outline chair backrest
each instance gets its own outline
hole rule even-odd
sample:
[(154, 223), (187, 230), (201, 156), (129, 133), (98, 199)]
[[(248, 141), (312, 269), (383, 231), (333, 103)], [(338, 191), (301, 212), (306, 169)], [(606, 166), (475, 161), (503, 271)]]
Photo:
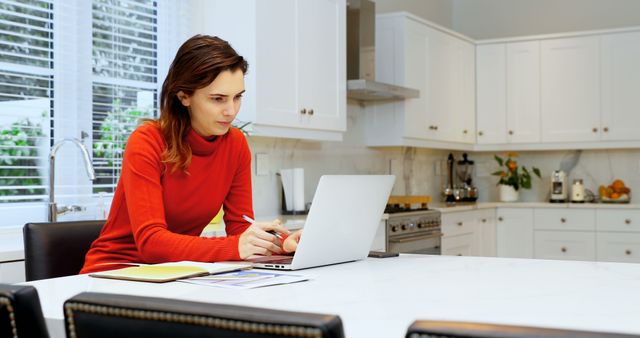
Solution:
[(84, 258), (92, 242), (97, 239), (104, 224), (104, 220), (98, 221), (77, 221), (46, 223), (27, 223), (23, 229), (23, 234), (25, 254), (25, 273), (27, 281), (73, 275), (78, 274), (84, 264)]
[(284, 311), (222, 304), (201, 303), (167, 299), (96, 293), (81, 293), (66, 301), (64, 307), (67, 337), (86, 338), (126, 338), (130, 337), (143, 338), (167, 338), (179, 337), (184, 338), (207, 337), (250, 337), (254, 338), (279, 337), (344, 338), (342, 322), (339, 316)]
[(27, 338), (49, 338), (37, 291), (33, 286), (23, 286), (0, 284), (0, 337)]
[(419, 320), (412, 323), (407, 332), (406, 338), (511, 338), (606, 338), (629, 338), (633, 337), (638, 338), (640, 336), (600, 332), (594, 332), (534, 327), (478, 323), (466, 322), (444, 321)]

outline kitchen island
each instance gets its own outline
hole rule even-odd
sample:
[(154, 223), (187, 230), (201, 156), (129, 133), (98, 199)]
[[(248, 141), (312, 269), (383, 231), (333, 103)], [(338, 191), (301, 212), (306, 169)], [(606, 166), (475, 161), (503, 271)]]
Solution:
[(398, 257), (379, 259), (370, 258), (361, 261), (290, 272), (310, 277), (311, 281), (249, 290), (233, 290), (175, 282), (160, 284), (99, 279), (81, 275), (25, 283), (37, 287), (52, 338), (64, 337), (62, 303), (79, 292), (87, 291), (170, 298), (211, 303), (223, 303), (297, 311), (338, 314), (343, 320), (346, 336), (351, 338), (368, 337), (403, 337), (410, 323), (417, 319), (430, 319), (468, 321), (640, 334), (640, 292), (640, 264), (473, 257), (457, 257), (402, 254)]

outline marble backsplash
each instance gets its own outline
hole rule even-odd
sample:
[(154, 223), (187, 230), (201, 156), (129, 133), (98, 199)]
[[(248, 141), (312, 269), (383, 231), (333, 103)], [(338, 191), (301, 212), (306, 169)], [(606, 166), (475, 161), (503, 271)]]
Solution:
[[(356, 104), (348, 104), (348, 130), (342, 142), (322, 142), (256, 137), (249, 138), (254, 161), (253, 176), (254, 208), (257, 215), (277, 215), (281, 207), (281, 189), (280, 178), (276, 174), (283, 168), (301, 167), (305, 169), (305, 202), (311, 202), (319, 177), (325, 174), (396, 174), (396, 182), (392, 193), (398, 195), (432, 195), (435, 201), (440, 200), (440, 191), (446, 180), (446, 158), (450, 151), (407, 147), (370, 148), (365, 146), (360, 116), (367, 112)], [(627, 150), (543, 151), (519, 152), (518, 162), (528, 167), (537, 166), (542, 172), (542, 179), (534, 178), (532, 190), (521, 191), (520, 201), (539, 202), (548, 200), (551, 172), (572, 161), (576, 164), (569, 173), (569, 185), (575, 177), (583, 179), (586, 188), (597, 193), (598, 185), (611, 183), (616, 178), (623, 179), (633, 192), (640, 192), (640, 149)], [(481, 202), (497, 201), (497, 177), (489, 175), (499, 167), (493, 157), (495, 152), (469, 153), (469, 158), (476, 162), (474, 182), (479, 189)], [(255, 157), (258, 153), (268, 155), (268, 175), (256, 176)], [(461, 159), (461, 152), (453, 152), (456, 160)]]

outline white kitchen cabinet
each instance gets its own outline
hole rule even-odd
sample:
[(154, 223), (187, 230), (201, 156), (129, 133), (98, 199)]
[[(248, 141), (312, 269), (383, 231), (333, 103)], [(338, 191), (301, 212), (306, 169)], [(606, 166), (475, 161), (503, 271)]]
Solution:
[(266, 136), (326, 140), (341, 140), (346, 127), (346, 5), (345, 0), (286, 0), (271, 2), (253, 0), (244, 2), (228, 1), (203, 1), (202, 6), (212, 15), (203, 17), (196, 27), (199, 33), (216, 35), (228, 40), (236, 50), (249, 61), (249, 71), (246, 77), (246, 92), (238, 120), (251, 122), (250, 131), (257, 136)]
[(541, 124), (540, 115), (540, 41), (535, 41), (508, 43), (506, 49), (507, 83), (507, 114), (507, 143), (526, 143), (539, 142), (541, 138), (540, 129)]
[(505, 44), (490, 44), (476, 46), (476, 69), (477, 77), (476, 81), (477, 103), (477, 144), (502, 144), (507, 142), (507, 124), (506, 97), (507, 93), (506, 84), (506, 48)]
[(597, 232), (597, 261), (619, 262), (640, 263), (640, 233), (607, 232)]
[(595, 231), (596, 227), (596, 218), (594, 209), (581, 209), (559, 208), (536, 208), (534, 211), (534, 230), (551, 230), (574, 231)]
[(428, 59), (430, 74), (428, 81), (429, 99), (427, 103), (427, 138), (438, 141), (468, 143), (475, 143), (475, 51), (474, 44), (464, 41), (435, 29), (429, 28), (428, 33), (430, 38), (429, 55)]
[(481, 45), (477, 47), (477, 92), (478, 144), (532, 143), (540, 141), (540, 82), (539, 41), (502, 44)]
[(628, 32), (630, 33), (607, 34), (602, 36), (601, 40), (602, 100), (602, 140), (613, 141), (638, 140), (640, 136), (640, 95), (637, 94), (640, 87), (640, 32)]
[(448, 255), (473, 256), (496, 256), (496, 242), (495, 219), (495, 213), (494, 209), (484, 209), (480, 210), (457, 212), (449, 212), (442, 215), (442, 255)]
[(535, 230), (535, 237), (534, 258), (541, 259), (577, 260), (592, 261), (596, 260), (596, 236), (595, 232), (581, 231), (547, 231)]
[(24, 262), (22, 259), (21, 261), (5, 262), (0, 263), (0, 283), (10, 284), (24, 282), (26, 281), (25, 272)]
[(596, 141), (600, 139), (600, 49), (600, 36), (587, 36), (581, 37), (545, 40), (541, 41), (541, 107), (542, 129), (542, 142), (569, 142)]
[(533, 258), (533, 209), (525, 208), (521, 209), (515, 208), (498, 208), (496, 212), (497, 222), (496, 221), (497, 243), (497, 257), (524, 258)]
[(475, 49), (472, 42), (412, 15), (404, 13), (378, 15), (376, 21), (376, 77), (377, 81), (418, 89), (421, 97), (394, 102), (381, 102), (369, 107), (365, 113), (366, 125), (366, 143), (370, 146), (397, 146), (408, 145), (429, 146), (439, 148), (451, 148), (463, 143), (469, 146), (475, 143)]
[(477, 227), (479, 234), (477, 237), (479, 241), (480, 253), (481, 256), (490, 257), (497, 257), (497, 242), (496, 237), (497, 237), (495, 209), (484, 209), (478, 211), (477, 216), (478, 227)]
[(600, 209), (596, 211), (596, 216), (597, 230), (600, 232), (640, 232), (640, 210), (634, 209)]

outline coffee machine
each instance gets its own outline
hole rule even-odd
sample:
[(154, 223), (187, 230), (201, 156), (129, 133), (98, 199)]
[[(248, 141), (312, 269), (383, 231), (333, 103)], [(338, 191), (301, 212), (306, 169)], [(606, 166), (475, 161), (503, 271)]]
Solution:
[(565, 172), (561, 170), (554, 170), (551, 176), (551, 188), (550, 203), (563, 203), (567, 202), (567, 193), (568, 189), (567, 184), (567, 177)]

